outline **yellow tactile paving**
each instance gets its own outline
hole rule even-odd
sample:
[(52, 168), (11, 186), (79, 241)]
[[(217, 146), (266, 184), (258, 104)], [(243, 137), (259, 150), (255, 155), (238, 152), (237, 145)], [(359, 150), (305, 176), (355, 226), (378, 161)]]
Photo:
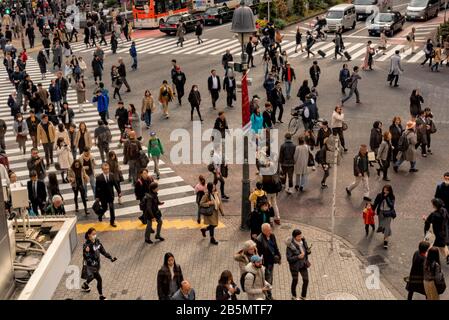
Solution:
[[(77, 223), (77, 233), (85, 233), (89, 228), (94, 227), (98, 232), (116, 231), (141, 230), (147, 228), (140, 221), (136, 219), (137, 220), (126, 220), (116, 221), (117, 228), (111, 227), (108, 221), (91, 223)], [(162, 229), (197, 229), (207, 226), (203, 224), (199, 224), (193, 219), (164, 219)], [(220, 221), (217, 228), (222, 228), (227, 227)], [(153, 223), (153, 228), (156, 228), (156, 223)]]

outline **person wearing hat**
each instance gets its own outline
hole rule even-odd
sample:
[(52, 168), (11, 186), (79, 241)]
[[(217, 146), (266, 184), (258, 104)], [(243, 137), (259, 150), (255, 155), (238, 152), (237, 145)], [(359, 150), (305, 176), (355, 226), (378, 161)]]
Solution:
[[(292, 141), (292, 135), (289, 133), (285, 133), (285, 142), (281, 145), (280, 149), (279, 158), (279, 163), (281, 167), (282, 172), (288, 180), (288, 188), (286, 188), (287, 193), (291, 194), (292, 193), (291, 189), (293, 188), (293, 176), (295, 161), (294, 157), (296, 149), (295, 145)], [(286, 184), (286, 181), (283, 183)]]
[(291, 95), (290, 95), (292, 83), (295, 79), (296, 81), (296, 76), (294, 70), (291, 66), (289, 62), (286, 62), (285, 66), (282, 69), (282, 75), (281, 80), (284, 81), (287, 99), (290, 99)]
[(294, 229), (291, 237), (287, 238), (286, 243), (286, 253), (287, 259), (292, 277), (291, 290), (292, 300), (298, 300), (297, 296), (296, 289), (298, 282), (298, 274), (302, 274), (301, 275), (303, 281), (300, 299), (305, 301), (306, 297), (309, 280), (308, 269), (310, 267), (310, 263), (308, 257), (310, 250), (304, 237), (299, 229)]
[(182, 98), (184, 95), (184, 88), (186, 81), (186, 77), (184, 72), (182, 72), (180, 67), (178, 66), (176, 66), (176, 74), (175, 74), (173, 79), (173, 83), (175, 86), (177, 94), (178, 102), (179, 106), (183, 105), (182, 104)]
[(404, 161), (409, 161), (411, 166), (408, 172), (417, 172), (416, 165), (416, 149), (415, 147), (417, 143), (417, 137), (415, 132), (415, 128), (416, 124), (414, 121), (408, 121), (406, 125), (406, 130), (402, 134), (399, 140), (398, 144), (398, 148), (399, 152), (397, 156), (396, 162), (393, 167), (394, 171), (397, 173), (400, 166)]
[(163, 146), (159, 138), (157, 137), (156, 132), (152, 131), (150, 134), (150, 138), (148, 144), (148, 156), (151, 157), (154, 163), (154, 172), (156, 176), (158, 180), (160, 178), (160, 174), (159, 167), (160, 156), (164, 154), (164, 151)]
[(251, 257), (250, 262), (245, 268), (244, 278), (244, 290), (247, 294), (248, 300), (266, 300), (266, 296), (269, 291), (271, 291), (271, 285), (266, 281), (265, 276), (265, 267), (263, 266), (262, 259), (259, 255), (256, 254)]

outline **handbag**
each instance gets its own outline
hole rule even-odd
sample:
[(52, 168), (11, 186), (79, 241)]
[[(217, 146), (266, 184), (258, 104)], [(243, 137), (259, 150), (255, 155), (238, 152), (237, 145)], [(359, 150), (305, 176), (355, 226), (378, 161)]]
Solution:
[(279, 173), (272, 176), (272, 180), (274, 187), (275, 194), (281, 191), (282, 191), (282, 184)]
[(446, 287), (446, 285), (444, 275), (440, 269), (440, 272), (435, 274), (435, 278), (434, 280), (437, 291), (440, 296), (445, 291)]
[(342, 130), (345, 131), (348, 129), (348, 125), (344, 120), (342, 123)]
[(430, 133), (433, 134), (437, 132), (437, 129), (435, 125), (434, 121), (431, 121), (430, 125), (431, 129), (430, 127)]
[(62, 170), (61, 167), (61, 166), (59, 162), (55, 162), (55, 169), (59, 171)]
[(81, 279), (86, 280), (95, 273), (97, 272), (97, 268), (92, 266), (83, 265), (81, 275)]
[(207, 216), (212, 216), (214, 211), (214, 206), (204, 207), (201, 206), (199, 209), (199, 211), (200, 215)]
[(306, 260), (304, 264), (306, 268), (310, 268), (311, 267), (311, 263), (307, 260), (307, 262)]
[(314, 158), (313, 154), (309, 151), (308, 162), (307, 166), (309, 167), (313, 167), (315, 164)]
[(228, 176), (228, 166), (224, 164), (221, 164), (220, 169), (222, 177), (227, 178)]
[(387, 82), (391, 82), (394, 78), (395, 77), (393, 73), (394, 72), (390, 72), (387, 77)]
[(102, 210), (101, 206), (100, 201), (96, 200), (95, 201), (92, 206), (92, 208), (95, 214), (100, 215), (102, 214)]

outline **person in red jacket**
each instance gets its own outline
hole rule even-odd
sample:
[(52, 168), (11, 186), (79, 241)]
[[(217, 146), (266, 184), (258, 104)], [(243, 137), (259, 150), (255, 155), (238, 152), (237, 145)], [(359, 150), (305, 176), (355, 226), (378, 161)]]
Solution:
[(374, 218), (375, 214), (373, 208), (372, 210), (372, 206), (371, 202), (367, 202), (363, 211), (363, 217), (365, 228), (366, 236), (368, 236), (369, 232), (370, 225), (374, 233), (375, 227), (375, 222)]

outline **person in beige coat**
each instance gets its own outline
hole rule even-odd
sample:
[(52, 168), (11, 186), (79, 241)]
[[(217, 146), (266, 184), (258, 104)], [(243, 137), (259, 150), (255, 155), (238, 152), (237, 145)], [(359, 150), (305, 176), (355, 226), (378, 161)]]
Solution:
[(68, 169), (69, 169), (73, 161), (73, 157), (71, 153), (70, 147), (65, 142), (63, 137), (59, 137), (57, 141), (55, 150), (58, 158), (59, 167), (58, 170), (60, 170), (62, 181), (63, 183), (67, 183), (69, 182), (66, 176), (67, 176)]
[(165, 119), (169, 119), (168, 107), (168, 103), (172, 101), (174, 96), (172, 88), (168, 85), (168, 81), (164, 80), (159, 90), (159, 97), (158, 99), (162, 106), (163, 112), (163, 117), (165, 117)]
[(405, 135), (408, 143), (408, 148), (404, 151), (399, 151), (397, 157), (396, 162), (393, 167), (394, 170), (397, 174), (399, 166), (405, 161), (409, 161), (411, 166), (408, 172), (417, 172), (416, 165), (416, 149), (415, 147), (417, 143), (417, 136), (415, 132), (416, 123), (413, 121), (408, 121), (406, 125), (406, 129), (402, 135)]
[(63, 141), (67, 144), (70, 149), (71, 145), (70, 140), (67, 130), (65, 128), (64, 124), (60, 123), (59, 125), (58, 123), (58, 128), (59, 129), (55, 130), (55, 139), (54, 148), (58, 147), (57, 146), (57, 142), (59, 138), (63, 138)]
[(213, 183), (209, 182), (207, 185), (207, 193), (201, 198), (200, 203), (200, 207), (204, 207), (207, 208), (213, 206), (214, 208), (212, 215), (208, 216), (203, 216), (203, 223), (209, 226), (205, 228), (200, 229), (203, 237), (206, 237), (206, 232), (209, 231), (210, 237), (210, 243), (216, 245), (219, 243), (215, 240), (214, 233), (214, 229), (218, 226), (219, 218), (218, 216), (220, 212), (222, 216), (224, 216), (224, 212), (221, 200), (217, 191), (215, 188)]
[(87, 128), (85, 123), (81, 122), (79, 125), (79, 129), (76, 134), (74, 142), (75, 146), (79, 149), (79, 154), (81, 154), (84, 152), (84, 148), (86, 147), (90, 149), (92, 146), (92, 136), (88, 129)]
[(43, 145), (44, 150), (46, 159), (46, 164), (48, 170), (50, 163), (53, 164), (53, 145), (55, 141), (55, 129), (52, 123), (49, 122), (48, 115), (43, 114), (41, 118), (41, 122), (39, 124), (37, 128), (37, 141)]
[(310, 153), (309, 148), (305, 143), (304, 139), (301, 135), (298, 139), (298, 145), (295, 150), (294, 157), (295, 164), (294, 166), (294, 170), (296, 177), (296, 182), (295, 189), (302, 192), (306, 184), (308, 171), (307, 168), (308, 167), (309, 153)]
[(156, 111), (155, 109), (153, 97), (152, 96), (150, 90), (146, 90), (142, 101), (142, 105), (141, 114), (142, 120), (144, 120), (146, 124), (148, 130), (151, 126), (152, 113)]
[(247, 240), (243, 245), (242, 249), (237, 252), (234, 256), (234, 260), (238, 262), (241, 276), (245, 271), (246, 267), (250, 262), (251, 257), (258, 254), (257, 251), (257, 247), (256, 243), (252, 240)]

